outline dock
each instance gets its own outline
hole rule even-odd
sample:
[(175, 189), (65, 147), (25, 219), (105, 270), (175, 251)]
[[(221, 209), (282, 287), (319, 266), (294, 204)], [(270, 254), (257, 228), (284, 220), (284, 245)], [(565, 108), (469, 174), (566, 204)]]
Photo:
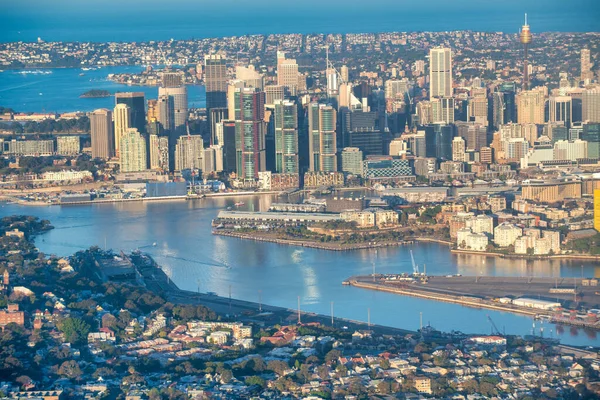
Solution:
[(405, 275), (381, 275), (355, 276), (346, 280), (343, 284), (366, 289), (382, 291), (408, 296), (463, 305), (463, 306), (515, 313), (548, 320), (557, 323), (595, 329), (600, 329), (600, 290), (595, 279), (569, 278), (462, 276), (451, 275), (443, 276)]

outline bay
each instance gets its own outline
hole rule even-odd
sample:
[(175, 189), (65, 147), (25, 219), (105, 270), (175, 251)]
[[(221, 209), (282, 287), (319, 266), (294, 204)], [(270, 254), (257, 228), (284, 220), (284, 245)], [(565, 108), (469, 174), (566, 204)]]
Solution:
[[(52, 112), (59, 113), (77, 111), (91, 111), (98, 108), (105, 108), (112, 109), (115, 105), (114, 92), (144, 92), (146, 99), (156, 99), (158, 95), (158, 87), (152, 86), (144, 86), (126, 85), (114, 82), (107, 78), (109, 74), (130, 73), (136, 73), (143, 70), (143, 66), (116, 66), (83, 71), (79, 68), (67, 68), (8, 70), (0, 73), (0, 106), (9, 107), (20, 112)], [(188, 85), (188, 106), (198, 108), (205, 107), (205, 87), (198, 85)], [(92, 89), (108, 90), (114, 96), (102, 98), (79, 98), (81, 94)]]
[[(329, 315), (332, 301), (335, 315), (366, 322), (369, 308), (372, 323), (412, 329), (419, 328), (419, 314), (423, 312), (423, 322), (445, 331), (458, 330), (465, 332), (489, 334), (491, 328), (487, 316), (491, 317), (501, 330), (514, 334), (531, 334), (533, 320), (528, 317), (508, 313), (478, 309), (344, 286), (341, 282), (352, 275), (371, 273), (374, 262), (378, 273), (412, 272), (409, 250), (413, 250), (416, 262), (421, 265), (426, 264), (429, 274), (495, 275), (502, 276), (581, 276), (582, 271), (587, 276), (600, 276), (600, 267), (597, 263), (511, 260), (474, 256), (452, 255), (446, 246), (434, 244), (420, 244), (412, 246), (337, 252), (250, 241), (212, 235), (210, 223), (220, 210), (243, 199), (248, 210), (266, 210), (273, 199), (267, 195), (241, 198), (217, 198), (187, 201), (39, 207), (4, 204), (0, 206), (0, 216), (15, 214), (30, 214), (49, 219), (56, 228), (38, 237), (36, 243), (42, 252), (65, 256), (94, 245), (127, 252), (137, 248), (151, 254), (180, 288), (194, 291), (213, 292), (239, 299), (258, 301), (261, 290), (263, 303), (295, 308), (300, 295), (302, 310)], [(564, 344), (583, 345), (598, 345), (597, 333), (565, 327), (558, 331), (555, 325), (545, 324), (545, 336), (559, 337)]]

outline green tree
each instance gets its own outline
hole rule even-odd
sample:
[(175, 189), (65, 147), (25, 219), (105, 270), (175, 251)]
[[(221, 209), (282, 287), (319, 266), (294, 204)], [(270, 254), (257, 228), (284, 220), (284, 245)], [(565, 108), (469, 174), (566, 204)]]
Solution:
[(258, 376), (250, 376), (245, 379), (245, 381), (246, 385), (250, 386), (255, 385), (257, 385), (264, 388), (266, 384), (264, 379)]
[(90, 331), (90, 325), (81, 319), (73, 317), (69, 317), (62, 321), (59, 327), (60, 331), (65, 335), (65, 339), (70, 343), (77, 344), (87, 340), (87, 336)]

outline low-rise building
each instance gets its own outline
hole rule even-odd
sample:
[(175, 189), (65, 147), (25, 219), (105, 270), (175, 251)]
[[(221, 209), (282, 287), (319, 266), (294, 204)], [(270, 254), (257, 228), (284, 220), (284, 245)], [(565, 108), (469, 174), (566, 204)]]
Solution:
[(506, 222), (502, 223), (495, 228), (494, 229), (494, 243), (500, 247), (507, 247), (514, 244), (517, 239), (522, 235), (522, 229), (510, 223)]

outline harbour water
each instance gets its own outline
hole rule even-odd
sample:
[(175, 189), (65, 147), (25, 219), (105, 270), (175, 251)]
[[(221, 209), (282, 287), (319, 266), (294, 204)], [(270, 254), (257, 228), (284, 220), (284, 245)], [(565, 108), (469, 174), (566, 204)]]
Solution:
[[(115, 104), (114, 96), (102, 98), (79, 98), (83, 93), (92, 89), (108, 90), (111, 94), (118, 92), (144, 92), (146, 99), (158, 98), (158, 88), (153, 86), (131, 86), (113, 82), (107, 79), (108, 74), (135, 73), (143, 70), (143, 66), (118, 66), (87, 70), (76, 68), (33, 69), (19, 70), (8, 70), (0, 73), (0, 106), (9, 107), (20, 112), (52, 112), (91, 111), (98, 108), (113, 108)], [(190, 108), (197, 107), (205, 107), (205, 86), (188, 85), (188, 103)]]
[[(263, 303), (295, 308), (299, 295), (302, 310), (329, 315), (332, 301), (336, 316), (365, 321), (370, 309), (371, 321), (378, 324), (413, 329), (419, 328), (419, 313), (423, 312), (423, 322), (445, 331), (458, 330), (470, 333), (490, 333), (489, 315), (500, 329), (513, 334), (532, 334), (532, 318), (508, 313), (478, 309), (344, 286), (341, 282), (352, 275), (371, 273), (374, 265), (377, 273), (412, 272), (409, 250), (413, 250), (416, 262), (426, 266), (428, 274), (496, 275), (517, 276), (600, 276), (600, 264), (565, 261), (531, 261), (474, 256), (452, 255), (447, 247), (435, 244), (419, 244), (403, 247), (335, 252), (250, 241), (212, 235), (210, 223), (219, 211), (241, 200), (233, 197), (186, 201), (106, 204), (102, 205), (32, 207), (7, 204), (0, 205), (0, 216), (15, 214), (30, 214), (49, 219), (56, 228), (37, 238), (36, 243), (42, 252), (65, 256), (94, 245), (127, 252), (137, 248), (151, 254), (181, 289), (206, 292), (252, 301), (259, 301), (259, 292)], [(597, 332), (545, 324), (543, 336), (559, 337), (564, 344), (583, 345), (599, 345)], [(266, 210), (273, 198), (267, 196), (243, 197), (247, 210)], [(540, 336), (540, 325), (536, 322), (536, 333)]]

